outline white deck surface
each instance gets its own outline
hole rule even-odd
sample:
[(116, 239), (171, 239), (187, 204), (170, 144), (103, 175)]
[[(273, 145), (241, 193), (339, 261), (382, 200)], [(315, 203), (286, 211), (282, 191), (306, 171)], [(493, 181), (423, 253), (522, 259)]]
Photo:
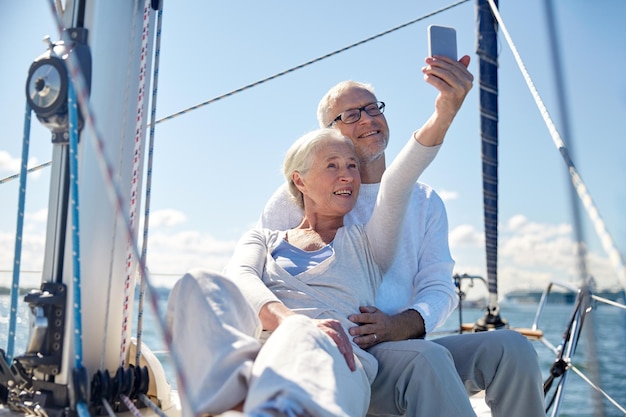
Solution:
[[(485, 402), (483, 392), (473, 396), (470, 399), (475, 412), (476, 412), (477, 417), (491, 417), (490, 411)], [(4, 406), (0, 406), (0, 417), (15, 417), (24, 416), (24, 414), (10, 410)]]
[(475, 412), (478, 417), (491, 417), (490, 410), (486, 404), (484, 398), (484, 392), (482, 392), (470, 397), (470, 401)]

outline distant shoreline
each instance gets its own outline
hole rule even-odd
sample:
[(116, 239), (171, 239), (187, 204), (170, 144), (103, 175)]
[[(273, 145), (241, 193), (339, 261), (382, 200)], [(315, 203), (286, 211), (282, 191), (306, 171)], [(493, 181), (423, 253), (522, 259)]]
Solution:
[[(543, 290), (536, 289), (532, 290), (513, 290), (505, 294), (502, 298), (502, 302), (533, 303), (537, 303), (541, 298), (543, 294)], [(568, 304), (573, 303), (576, 297), (575, 293), (556, 291), (552, 291), (549, 297), (551, 302), (556, 303), (563, 303)], [(599, 290), (594, 292), (595, 295), (614, 301), (626, 300), (626, 294), (624, 290), (617, 290)], [(34, 290), (39, 290), (39, 287), (19, 287), (19, 296), (25, 295)], [(474, 306), (474, 304), (482, 306), (483, 300), (474, 301), (464, 300), (463, 305), (469, 307)], [(0, 286), (0, 295), (7, 295), (11, 294), (11, 287)], [(170, 287), (156, 287), (158, 291), (170, 290)]]
[[(530, 303), (534, 304), (538, 303), (543, 295), (543, 291), (537, 290), (514, 290), (507, 293), (503, 298), (503, 302)], [(578, 294), (573, 292), (553, 291), (548, 296), (551, 303), (573, 304)], [(625, 290), (600, 290), (592, 292), (595, 295), (613, 301), (623, 302), (626, 298)]]

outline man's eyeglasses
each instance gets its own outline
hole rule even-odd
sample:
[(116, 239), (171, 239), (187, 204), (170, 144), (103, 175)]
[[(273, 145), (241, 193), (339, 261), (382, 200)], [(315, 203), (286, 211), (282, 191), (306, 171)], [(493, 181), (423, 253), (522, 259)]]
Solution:
[(330, 127), (334, 124), (339, 121), (343, 122), (345, 124), (351, 124), (356, 122), (360, 120), (361, 116), (361, 112), (364, 111), (370, 116), (377, 116), (383, 113), (385, 108), (385, 103), (381, 101), (376, 101), (378, 102), (371, 103), (359, 108), (346, 110), (337, 116), (332, 122), (327, 125)]

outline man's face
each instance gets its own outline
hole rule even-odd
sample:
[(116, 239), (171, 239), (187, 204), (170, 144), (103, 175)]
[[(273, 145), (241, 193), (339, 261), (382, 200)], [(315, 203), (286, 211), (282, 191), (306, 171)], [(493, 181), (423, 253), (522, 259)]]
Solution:
[[(389, 141), (389, 130), (385, 116), (382, 114), (375, 116), (369, 116), (365, 111), (361, 111), (361, 117), (356, 123), (346, 124), (341, 121), (337, 121), (334, 125), (345, 136), (349, 137), (353, 142), (356, 148), (357, 154), (362, 165), (366, 164), (381, 157)], [(330, 113), (335, 117), (347, 110), (360, 108), (369, 104), (377, 101), (376, 97), (370, 92), (364, 89), (354, 87), (346, 91), (341, 95), (330, 109)]]

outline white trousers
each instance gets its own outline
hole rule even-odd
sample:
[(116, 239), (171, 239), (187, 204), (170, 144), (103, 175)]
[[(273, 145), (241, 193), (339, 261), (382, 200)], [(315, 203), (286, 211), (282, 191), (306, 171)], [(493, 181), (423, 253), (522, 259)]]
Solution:
[(168, 302), (167, 319), (173, 338), (172, 353), (181, 365), (178, 382), (183, 400), (183, 416), (189, 417), (203, 413), (218, 414), (231, 409), (243, 401), (245, 413), (252, 415), (270, 409), (279, 414), (318, 417), (357, 417), (366, 415), (370, 398), (370, 388), (366, 374), (357, 359), (357, 370), (353, 373), (331, 338), (317, 328), (312, 320), (302, 315), (290, 316), (278, 327), (263, 346), (259, 340), (261, 325), (256, 314), (233, 282), (218, 273), (196, 270), (185, 275), (174, 286)]

